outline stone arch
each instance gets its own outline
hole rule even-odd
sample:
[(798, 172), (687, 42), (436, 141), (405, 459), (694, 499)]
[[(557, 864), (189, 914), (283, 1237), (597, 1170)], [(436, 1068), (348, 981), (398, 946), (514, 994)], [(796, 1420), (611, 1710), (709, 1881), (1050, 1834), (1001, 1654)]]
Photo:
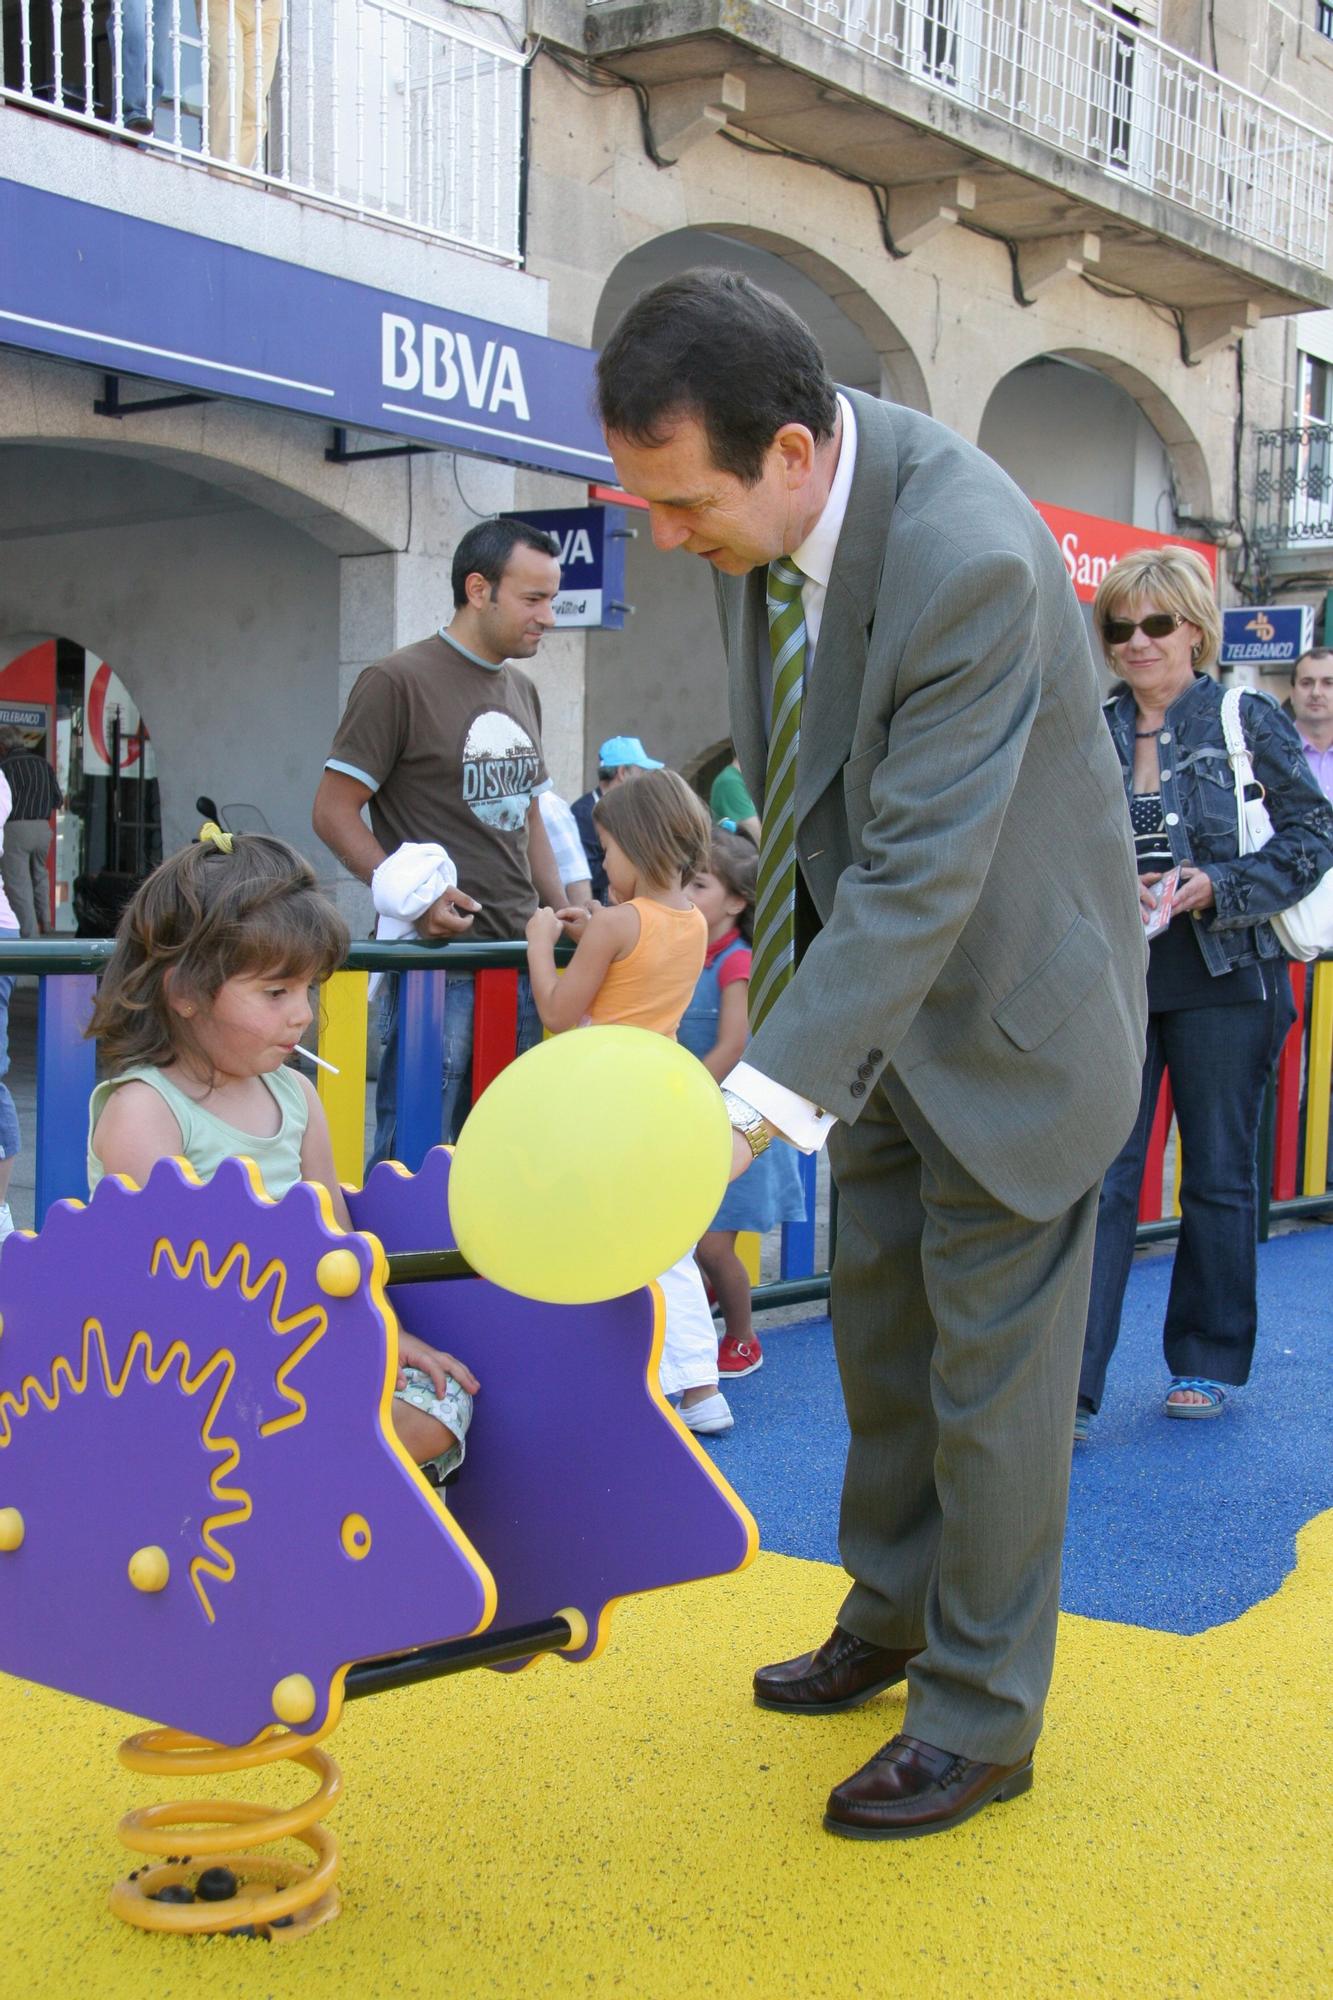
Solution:
[(42, 365), (41, 395), (5, 397), (0, 381), (0, 440), (5, 447), (84, 451), (145, 462), (218, 488), (236, 501), (253, 505), (289, 523), (339, 556), (379, 554), (403, 547), (410, 510), (403, 467), (413, 460), (344, 466), (327, 463), (322, 452), (330, 434), (312, 420), (220, 398), (187, 409), (113, 421), (93, 413), (91, 385), (97, 378), (84, 369), (51, 370)]
[[(700, 264), (733, 264), (776, 291), (813, 324), (838, 378), (928, 414), (931, 403), (924, 373), (904, 333), (859, 282), (827, 256), (785, 234), (745, 224), (719, 221), (644, 236), (625, 251), (606, 279), (596, 312), (592, 336), (594, 347), (602, 343), (620, 312), (637, 291), (669, 274)], [(727, 244), (761, 254), (727, 258)], [(828, 309), (822, 309), (814, 293), (821, 293)], [(782, 265), (793, 275), (784, 280)]]
[[(343, 572), (377, 572), (396, 558), (383, 555), (395, 523), (387, 511), (380, 522), (337, 510), (336, 494), (298, 489), (299, 468), (287, 479), (280, 446), (270, 445), (269, 465), (257, 464), (245, 448), (250, 416), (241, 417), (242, 443), (231, 461), (219, 435), (148, 442), (142, 435), (103, 439), (92, 429), (98, 420), (56, 400), (56, 410), (8, 427), (16, 434), (0, 457), (0, 516), (11, 555), (0, 578), (0, 638), (33, 631), (71, 641), (109, 664), (145, 717), (156, 749), (164, 842), (171, 847), (190, 837), (198, 820), (193, 801), (199, 793), (260, 805), (273, 831), (309, 850), (309, 805), (340, 705), (340, 635), (350, 615), (343, 588)], [(364, 591), (383, 581), (371, 574), (356, 585)], [(381, 614), (389, 594), (382, 587), (374, 608)]]
[(1009, 364), (990, 386), (983, 401), (982, 423), (1000, 387), (1023, 367), (1038, 360), (1064, 361), (1094, 372), (1119, 388), (1132, 400), (1160, 441), (1170, 466), (1172, 482), (1179, 513), (1194, 520), (1212, 520), (1217, 512), (1212, 478), (1202, 443), (1176, 399), (1143, 368), (1104, 350), (1078, 345), (1047, 344), (1035, 347), (1028, 353), (1005, 357)]
[(1212, 519), (1216, 512), (1211, 476), (1202, 445), (1180, 408), (1165, 390), (1140, 368), (1099, 350), (1072, 347), (1050, 350), (1058, 356), (1097, 369), (1129, 394), (1162, 440), (1172, 465), (1181, 512), (1201, 519)]

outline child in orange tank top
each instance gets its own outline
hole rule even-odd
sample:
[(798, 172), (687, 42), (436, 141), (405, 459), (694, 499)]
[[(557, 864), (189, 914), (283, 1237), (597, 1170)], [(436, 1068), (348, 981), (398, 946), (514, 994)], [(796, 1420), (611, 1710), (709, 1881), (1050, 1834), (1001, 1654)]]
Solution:
[[(638, 1026), (673, 1037), (703, 968), (708, 925), (683, 888), (707, 862), (711, 827), (701, 803), (678, 773), (647, 770), (604, 793), (594, 809), (615, 904), (535, 912), (527, 926), (529, 977), (542, 1024), (554, 1033), (589, 1024)], [(714, 1433), (731, 1428), (732, 1416), (718, 1385), (716, 1334), (695, 1259), (689, 1253), (659, 1280), (667, 1309), (661, 1372), (664, 1392), (679, 1397), (681, 1417), (692, 1430)], [(559, 976), (553, 954), (563, 924), (578, 939), (574, 957)]]

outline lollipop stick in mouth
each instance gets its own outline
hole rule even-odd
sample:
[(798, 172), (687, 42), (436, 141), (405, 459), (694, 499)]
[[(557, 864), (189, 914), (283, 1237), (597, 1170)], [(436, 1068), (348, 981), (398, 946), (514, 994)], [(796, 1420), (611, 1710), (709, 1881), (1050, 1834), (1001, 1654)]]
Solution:
[(298, 1044), (294, 1053), (331, 1074), (335, 1076), (340, 1075), (340, 1069), (327, 1060), (302, 1045)]

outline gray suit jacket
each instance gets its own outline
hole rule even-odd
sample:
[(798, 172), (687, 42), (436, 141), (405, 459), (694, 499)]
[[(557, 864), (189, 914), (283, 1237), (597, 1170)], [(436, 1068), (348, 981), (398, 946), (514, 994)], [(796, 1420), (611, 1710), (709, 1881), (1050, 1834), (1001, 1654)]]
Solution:
[[(746, 1060), (852, 1124), (874, 1100), (877, 1077), (890, 1063), (948, 1149), (999, 1201), (1033, 1220), (1054, 1217), (1091, 1186), (1123, 1143), (1137, 1111), (1143, 1056), (1146, 954), (1121, 775), (1104, 723), (1084, 624), (1055, 541), (1026, 498), (989, 458), (928, 417), (848, 391), (858, 426), (858, 458), (802, 715), (796, 793), (798, 864), (819, 924), (787, 989), (755, 1036)], [(737, 756), (757, 803), (762, 798), (767, 733), (758, 668), (766, 638), (763, 569), (718, 582)]]

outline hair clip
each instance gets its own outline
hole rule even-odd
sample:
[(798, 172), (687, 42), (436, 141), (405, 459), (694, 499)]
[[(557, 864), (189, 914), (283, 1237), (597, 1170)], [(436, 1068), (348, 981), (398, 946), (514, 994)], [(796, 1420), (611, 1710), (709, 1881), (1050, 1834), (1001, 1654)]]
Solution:
[(733, 819), (729, 818), (722, 818), (717, 822), (719, 829), (729, 834), (736, 834), (738, 830), (737, 822)]
[(199, 831), (197, 838), (200, 843), (212, 843), (221, 853), (230, 855), (233, 851), (234, 838), (231, 832), (225, 831), (214, 821), (208, 820), (203, 823)]

